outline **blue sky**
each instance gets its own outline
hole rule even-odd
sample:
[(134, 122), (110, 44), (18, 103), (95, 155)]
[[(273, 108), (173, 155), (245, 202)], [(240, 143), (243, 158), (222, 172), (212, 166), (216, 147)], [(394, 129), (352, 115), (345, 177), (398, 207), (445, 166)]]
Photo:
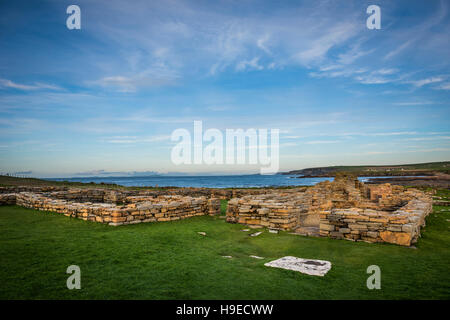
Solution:
[[(202, 120), (204, 128), (280, 128), (280, 171), (316, 166), (363, 164), (396, 164), (450, 160), (450, 4), (446, 1), (143, 1), (22, 1), (2, 0), (0, 6), (0, 172), (30, 172), (34, 176), (70, 176), (81, 173), (146, 171), (169, 172), (258, 172), (251, 165), (221, 166), (175, 166), (170, 160), (170, 151), (174, 144), (170, 139), (171, 132), (178, 128), (193, 129), (193, 120)], [(76, 3), (81, 9), (81, 30), (69, 30), (66, 26), (66, 7)], [(366, 29), (367, 8), (371, 3), (381, 7), (381, 30)]]

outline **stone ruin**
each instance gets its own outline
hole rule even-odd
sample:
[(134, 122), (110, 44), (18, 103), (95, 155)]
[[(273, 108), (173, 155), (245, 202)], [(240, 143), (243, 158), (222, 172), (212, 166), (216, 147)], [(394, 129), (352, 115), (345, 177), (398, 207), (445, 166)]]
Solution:
[(61, 213), (67, 216), (104, 223), (115, 226), (145, 222), (168, 221), (177, 220), (202, 215), (215, 215), (220, 214), (220, 199), (215, 198), (197, 197), (178, 195), (162, 195), (149, 192), (125, 192), (113, 190), (97, 189), (87, 189), (48, 187), (21, 187), (17, 188), (0, 188), (0, 205), (7, 205), (16, 204), (28, 208)]
[(12, 205), (16, 204), (25, 207), (34, 209), (61, 213), (67, 216), (104, 223), (115, 226), (145, 222), (168, 221), (182, 219), (200, 215), (220, 215), (220, 199), (227, 199), (252, 194), (261, 194), (274, 192), (270, 189), (219, 189), (197, 188), (169, 188), (128, 190), (130, 189), (114, 189), (76, 188), (61, 186), (17, 186), (15, 187), (0, 187), (0, 205)]
[(420, 228), (425, 225), (425, 218), (432, 210), (432, 200), (431, 196), (421, 191), (388, 184), (378, 185), (366, 185), (351, 176), (342, 175), (336, 177), (333, 182), (325, 181), (303, 191), (297, 190), (287, 190), (261, 195), (250, 195), (230, 200), (227, 209), (227, 221), (233, 223), (242, 223), (256, 228), (263, 227), (280, 230), (291, 230), (300, 234), (358, 241), (375, 242), (385, 242), (408, 246), (416, 242), (420, 234)]
[(217, 189), (195, 188), (173, 188), (145, 190), (124, 190), (58, 187), (0, 187), (0, 205), (9, 205), (16, 204), (24, 207), (61, 213), (67, 216), (104, 223), (114, 226), (136, 223), (177, 220), (202, 215), (220, 215), (220, 199), (229, 199), (226, 216), (226, 222), (243, 224), (257, 228), (265, 227), (277, 230), (289, 230), (299, 234), (369, 242), (387, 242), (407, 246), (415, 243), (420, 235), (420, 229), (425, 223), (425, 218), (432, 210), (432, 199), (430, 195), (415, 189), (389, 185), (366, 185), (351, 176), (342, 175), (335, 178), (334, 182), (324, 181), (312, 187), (300, 187), (284, 189)]

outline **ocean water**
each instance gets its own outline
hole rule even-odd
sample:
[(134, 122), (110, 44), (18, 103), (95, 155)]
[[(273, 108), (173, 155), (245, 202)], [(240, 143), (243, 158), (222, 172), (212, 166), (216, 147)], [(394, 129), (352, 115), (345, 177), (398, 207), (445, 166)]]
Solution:
[[(170, 186), (179, 187), (196, 187), (219, 188), (239, 188), (260, 187), (283, 186), (309, 186), (327, 180), (333, 181), (333, 178), (298, 178), (295, 176), (276, 174), (278, 175), (236, 175), (214, 176), (160, 176), (130, 177), (88, 177), (56, 178), (47, 180), (81, 182), (87, 183), (91, 182), (98, 183), (112, 183), (124, 186), (153, 186), (166, 187)], [(366, 181), (369, 177), (360, 177), (360, 181)]]

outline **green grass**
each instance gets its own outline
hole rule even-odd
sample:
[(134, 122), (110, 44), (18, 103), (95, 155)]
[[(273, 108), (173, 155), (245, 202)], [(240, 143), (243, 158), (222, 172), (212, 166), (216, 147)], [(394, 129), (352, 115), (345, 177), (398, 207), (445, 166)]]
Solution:
[(221, 210), (220, 208), (221, 214), (221, 215), (225, 215), (226, 213), (227, 206), (228, 202), (227, 200), (220, 200), (221, 206)]
[[(171, 222), (152, 223), (115, 227), (66, 217), (59, 214), (32, 210), (14, 206), (0, 207), (0, 299), (450, 299), (449, 207), (436, 207), (435, 212), (428, 217), (426, 227), (416, 249), (386, 244), (373, 244), (297, 236), (286, 233), (274, 234), (266, 232), (257, 237), (249, 237), (241, 225), (225, 223), (223, 218), (206, 216)], [(307, 258), (330, 260), (333, 267), (325, 277), (314, 277), (287, 270), (265, 267), (264, 263), (288, 255)], [(366, 286), (366, 268), (373, 263), (381, 267), (381, 290), (368, 290)], [(66, 285), (66, 268), (73, 264), (81, 266), (81, 290), (67, 290)], [(249, 255), (263, 256), (264, 260), (252, 259)], [(198, 231), (206, 232), (207, 236), (198, 235)], [(222, 258), (226, 255), (232, 255), (232, 259)]]
[(424, 174), (432, 174), (437, 172), (450, 174), (450, 161), (446, 161), (442, 162), (421, 163), (415, 164), (391, 165), (369, 165), (347, 166), (334, 166), (310, 168), (290, 171), (291, 174), (301, 174), (329, 176), (334, 176), (335, 173), (342, 172), (353, 173), (360, 176), (376, 176), (378, 175), (382, 176), (409, 175), (414, 172), (419, 175)]

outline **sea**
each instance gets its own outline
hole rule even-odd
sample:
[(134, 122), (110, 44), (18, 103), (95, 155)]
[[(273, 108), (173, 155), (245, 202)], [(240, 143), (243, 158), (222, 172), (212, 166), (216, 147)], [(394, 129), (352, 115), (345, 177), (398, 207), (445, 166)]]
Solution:
[[(326, 180), (332, 181), (333, 177), (308, 178), (304, 178), (296, 176), (276, 174), (274, 175), (264, 175), (254, 174), (252, 175), (231, 175), (209, 176), (166, 176), (162, 175), (148, 176), (144, 176), (96, 177), (50, 178), (46, 180), (79, 182), (88, 183), (92, 182), (96, 183), (115, 184), (123, 186), (154, 187), (194, 187), (217, 188), (244, 188), (294, 186), (310, 186)], [(358, 179), (363, 182), (375, 177), (359, 177)]]

